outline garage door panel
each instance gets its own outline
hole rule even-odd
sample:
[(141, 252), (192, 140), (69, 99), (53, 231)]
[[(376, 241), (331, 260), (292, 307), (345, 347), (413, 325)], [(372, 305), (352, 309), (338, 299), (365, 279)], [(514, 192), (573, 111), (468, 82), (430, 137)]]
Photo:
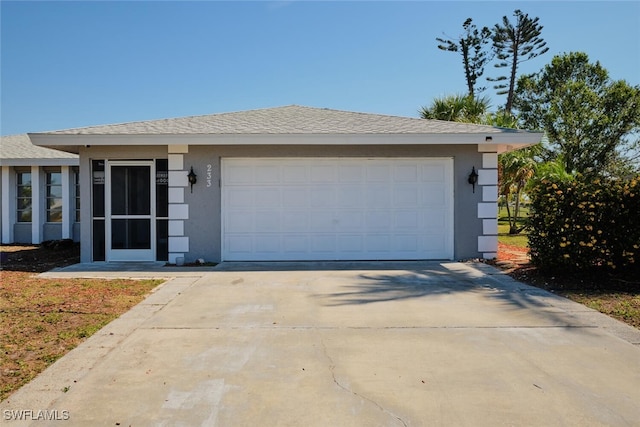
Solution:
[(424, 182), (434, 181), (439, 182), (445, 182), (446, 178), (444, 177), (446, 176), (445, 171), (445, 167), (441, 165), (423, 165), (421, 169), (421, 180)]
[(306, 210), (304, 211), (287, 210), (281, 214), (283, 224), (286, 224), (288, 231), (294, 233), (305, 233), (309, 231), (308, 213)]
[(347, 254), (359, 254), (363, 252), (365, 248), (364, 247), (363, 238), (361, 234), (344, 234), (337, 237), (337, 249), (338, 253), (346, 255)]
[(282, 237), (283, 252), (289, 254), (305, 254), (309, 247), (309, 240), (308, 236), (299, 234), (294, 234), (290, 235), (286, 235)]
[(336, 232), (347, 232), (358, 231), (362, 230), (363, 226), (363, 211), (343, 211), (341, 212), (336, 212), (333, 216), (337, 218), (337, 223)]
[(309, 223), (310, 227), (310, 232), (332, 232), (335, 224), (339, 222), (335, 217), (333, 211), (313, 211), (308, 214), (310, 219)]
[(419, 205), (420, 197), (419, 189), (417, 185), (411, 185), (404, 187), (395, 189), (393, 196), (394, 202), (394, 206), (400, 208), (410, 207), (415, 208)]
[(253, 189), (247, 188), (239, 188), (232, 193), (228, 195), (227, 202), (228, 208), (235, 209), (251, 209), (254, 205), (254, 193)]
[(281, 203), (283, 208), (294, 208), (305, 207), (309, 204), (308, 200), (309, 196), (309, 193), (307, 189), (303, 187), (296, 187), (292, 188), (282, 188), (282, 199)]
[(443, 209), (434, 209), (429, 211), (424, 214), (425, 229), (430, 230), (441, 230), (447, 226), (447, 222), (448, 218), (446, 218), (446, 211)]
[(377, 183), (372, 184), (366, 190), (366, 208), (374, 209), (387, 208), (391, 208), (392, 204), (392, 195), (390, 192), (391, 188), (389, 185)]
[(362, 190), (362, 186), (347, 185), (342, 186), (336, 190), (335, 207), (355, 207), (362, 208), (364, 204), (365, 199)]
[(228, 217), (225, 224), (228, 232), (235, 233), (254, 232), (254, 220), (255, 216), (253, 212), (246, 212), (238, 211)]
[(335, 167), (332, 165), (324, 165), (311, 165), (310, 170), (310, 181), (313, 183), (329, 183), (334, 182), (336, 176)]
[(407, 210), (405, 211), (400, 211), (394, 212), (394, 228), (401, 230), (408, 230), (406, 229), (415, 230), (420, 227), (420, 218), (418, 214), (415, 210)]
[(365, 237), (365, 241), (368, 252), (372, 254), (380, 254), (392, 251), (391, 241), (391, 236), (388, 234), (369, 234)]
[(313, 187), (310, 191), (310, 207), (316, 208), (331, 207), (335, 205), (335, 190), (331, 188), (323, 188)]
[(248, 184), (253, 183), (255, 179), (253, 175), (253, 168), (247, 164), (247, 166), (241, 165), (237, 165), (232, 168), (227, 169), (225, 175), (225, 182), (230, 185), (241, 184)]
[(281, 251), (280, 237), (278, 234), (269, 233), (265, 234), (260, 234), (254, 235), (254, 250), (261, 253), (266, 254), (279, 254)]
[(224, 158), (222, 162), (223, 260), (311, 260), (406, 259), (453, 258), (452, 220), (453, 216), (452, 159), (383, 159), (307, 158)]
[(281, 189), (278, 187), (262, 187), (252, 192), (255, 203), (254, 206), (265, 208), (271, 207), (272, 208), (279, 208), (281, 203), (280, 198)]
[(392, 216), (391, 212), (387, 211), (369, 211), (365, 213), (366, 218), (365, 223), (367, 231), (386, 230), (390, 228), (392, 223)]
[(394, 181), (399, 182), (417, 182), (418, 178), (419, 170), (417, 165), (400, 165), (395, 168), (394, 173)]
[(281, 221), (282, 217), (279, 212), (275, 211), (257, 211), (253, 216), (254, 225), (253, 230), (256, 231), (266, 231), (279, 230), (281, 227)]
[(333, 254), (335, 251), (335, 236), (331, 235), (325, 235), (317, 234), (311, 236), (311, 252), (316, 253)]
[(390, 182), (391, 178), (391, 168), (389, 165), (381, 164), (372, 164), (367, 166), (366, 171), (366, 176), (367, 182), (379, 182), (386, 183)]
[(449, 202), (447, 196), (443, 192), (440, 186), (442, 184), (435, 184), (425, 183), (422, 189), (421, 201), (424, 203), (424, 206), (431, 207), (446, 207)]
[(338, 168), (338, 178), (340, 182), (344, 183), (363, 182), (364, 176), (364, 170), (363, 166), (359, 164), (354, 163), (352, 164), (340, 165)]
[(419, 246), (418, 238), (414, 235), (408, 234), (397, 234), (393, 236), (393, 250), (397, 252), (401, 252), (408, 253), (414, 252), (418, 250)]
[(265, 184), (280, 184), (280, 173), (281, 169), (278, 165), (274, 164), (272, 165), (267, 165), (257, 166), (254, 171), (254, 177), (255, 182), (259, 182)]
[(305, 183), (309, 181), (308, 172), (308, 167), (301, 165), (282, 165), (282, 171), (281, 175), (283, 184), (298, 185)]
[(236, 234), (225, 239), (225, 246), (228, 252), (233, 256), (237, 255), (246, 256), (250, 255), (253, 251), (253, 237), (250, 235)]

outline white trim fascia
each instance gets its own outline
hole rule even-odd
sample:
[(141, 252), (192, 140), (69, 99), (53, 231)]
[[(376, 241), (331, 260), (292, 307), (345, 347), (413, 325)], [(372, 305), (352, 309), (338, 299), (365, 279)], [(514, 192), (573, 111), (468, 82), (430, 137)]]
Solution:
[[(471, 144), (490, 147), (489, 151), (497, 151), (501, 147), (514, 149), (536, 144), (541, 141), (543, 134), (534, 132), (494, 132), (483, 133), (391, 134), (226, 134), (129, 134), (107, 135), (28, 134), (34, 145), (74, 152), (81, 146), (103, 146), (126, 145), (152, 146), (163, 145), (460, 145)], [(491, 136), (491, 143), (485, 143), (486, 136)]]
[(78, 157), (74, 158), (34, 158), (12, 159), (0, 159), (0, 166), (16, 166), (20, 167), (37, 166), (43, 167), (54, 166), (79, 166), (79, 158)]

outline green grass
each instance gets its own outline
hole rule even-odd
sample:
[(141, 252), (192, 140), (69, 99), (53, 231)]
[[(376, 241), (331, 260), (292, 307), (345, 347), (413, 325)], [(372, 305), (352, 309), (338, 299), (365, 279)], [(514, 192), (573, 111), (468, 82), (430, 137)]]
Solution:
[[(498, 211), (498, 220), (507, 222), (508, 220), (507, 211), (505, 207), (501, 205), (500, 204)], [(520, 206), (518, 220), (521, 221), (525, 219), (529, 214), (529, 210), (528, 206)], [(511, 209), (511, 213), (514, 214), (513, 209)]]
[[(509, 226), (506, 208), (500, 207), (498, 213), (498, 241), (501, 243), (514, 246), (526, 248), (528, 247), (528, 237), (525, 230), (516, 235), (509, 234)], [(524, 226), (524, 221), (528, 213), (528, 208), (524, 207), (520, 207), (520, 215), (516, 222), (520, 226)]]
[(498, 223), (498, 241), (501, 243), (513, 246), (528, 248), (528, 237), (526, 233), (522, 232), (516, 235), (509, 235), (509, 227), (508, 223)]

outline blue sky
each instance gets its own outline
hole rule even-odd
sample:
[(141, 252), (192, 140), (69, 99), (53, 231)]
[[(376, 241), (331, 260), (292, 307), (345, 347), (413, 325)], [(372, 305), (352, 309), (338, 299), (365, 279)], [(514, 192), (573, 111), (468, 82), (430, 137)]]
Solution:
[[(532, 17), (539, 17), (550, 52), (522, 65), (519, 73), (538, 72), (555, 54), (584, 50), (592, 61), (600, 61), (614, 79), (624, 79), (634, 85), (640, 84), (640, 2), (586, 1), (557, 2), (463, 1), (358, 1), (346, 2), (272, 1), (241, 2), (201, 1), (193, 2), (137, 1), (133, 2), (75, 1), (59, 2), (1, 1), (1, 94), (0, 133), (4, 135), (152, 119), (216, 113), (293, 104), (394, 115), (417, 117), (419, 108), (438, 96), (466, 91), (460, 56), (438, 50), (435, 39), (444, 33), (453, 38), (461, 34), (463, 21), (470, 16), (478, 26), (493, 26), (518, 8)], [(505, 103), (487, 85), (494, 107)], [(484, 75), (498, 75), (493, 67), (488, 67)]]

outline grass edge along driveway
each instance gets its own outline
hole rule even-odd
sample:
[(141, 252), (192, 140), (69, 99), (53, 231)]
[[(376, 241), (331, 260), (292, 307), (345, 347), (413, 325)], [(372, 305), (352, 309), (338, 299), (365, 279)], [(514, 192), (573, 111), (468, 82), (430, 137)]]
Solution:
[(164, 281), (160, 280), (54, 279), (37, 278), (32, 272), (2, 270), (0, 274), (0, 341), (0, 400), (4, 400), (12, 393), (31, 380), (50, 365), (113, 320), (143, 300), (150, 292)]

